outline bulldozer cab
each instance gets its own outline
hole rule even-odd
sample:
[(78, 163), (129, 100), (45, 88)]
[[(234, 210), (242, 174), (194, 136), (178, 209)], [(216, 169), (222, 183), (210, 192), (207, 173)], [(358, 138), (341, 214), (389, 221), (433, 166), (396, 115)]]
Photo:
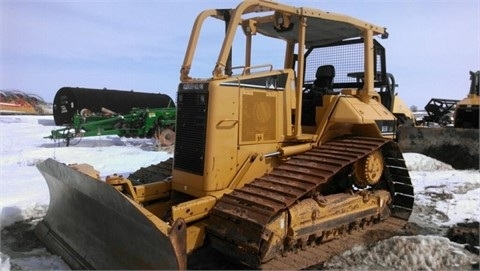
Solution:
[[(272, 74), (245, 81), (249, 85), (259, 88), (285, 91), (286, 106), (291, 108), (292, 121), (286, 124), (287, 128), (284, 132), (287, 137), (293, 135), (299, 138), (302, 134), (302, 125), (312, 126), (320, 122), (315, 113), (317, 106), (322, 104), (322, 97), (325, 89), (320, 91), (314, 83), (329, 79), (328, 94), (352, 93), (358, 95), (364, 102), (368, 102), (374, 97), (390, 108), (392, 97), (380, 97), (373, 89), (388, 86), (386, 70), (385, 50), (374, 36), (385, 38), (389, 36), (384, 28), (346, 16), (313, 9), (292, 7), (269, 1), (244, 1), (235, 9), (221, 9), (204, 11), (196, 19), (181, 70), (181, 88), (195, 87), (191, 83), (247, 77), (253, 74), (268, 73)], [(218, 58), (211, 57), (211, 77), (204, 72), (209, 72), (204, 55), (216, 56), (218, 51)], [(326, 66), (330, 69), (321, 79), (316, 78)], [(202, 39), (202, 31), (206, 32), (207, 39)], [(190, 75), (201, 71), (203, 75)], [(220, 48), (214, 46), (213, 43), (221, 44)], [(202, 65), (196, 67), (197, 59)], [(213, 33), (214, 22), (217, 28)], [(308, 133), (315, 133), (309, 129)]]

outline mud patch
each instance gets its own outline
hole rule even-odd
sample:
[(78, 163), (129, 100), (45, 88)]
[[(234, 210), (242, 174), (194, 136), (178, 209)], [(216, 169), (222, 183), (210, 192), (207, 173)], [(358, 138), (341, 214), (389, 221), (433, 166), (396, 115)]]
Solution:
[(36, 269), (49, 270), (68, 270), (70, 269), (60, 257), (52, 255), (35, 235), (35, 228), (40, 219), (31, 219), (18, 222), (6, 227), (1, 230), (1, 243), (2, 267), (8, 266), (10, 270), (32, 270)]
[(465, 245), (465, 249), (475, 254), (479, 254), (480, 243), (479, 234), (480, 228), (480, 224), (477, 220), (473, 222), (458, 223), (450, 228), (447, 232), (446, 237), (450, 239), (451, 241)]
[(478, 153), (470, 154), (470, 150), (468, 147), (460, 145), (444, 144), (440, 146), (431, 146), (425, 149), (422, 153), (427, 156), (434, 158), (443, 162), (449, 164), (456, 169), (479, 169), (479, 158)]
[[(426, 228), (431, 228), (431, 230), (437, 230), (439, 235), (444, 235), (447, 229), (446, 227), (439, 226), (437, 222), (448, 222), (450, 219), (446, 213), (438, 209), (435, 203), (441, 201), (437, 199), (432, 199), (427, 205), (419, 204), (415, 203), (413, 207), (413, 211), (410, 217), (409, 221), (417, 224), (421, 227)], [(429, 195), (437, 195), (436, 193), (432, 193)], [(446, 197), (442, 193), (442, 197)]]
[(32, 220), (26, 220), (24, 221), (17, 222), (12, 225), (6, 227), (1, 230), (1, 240), (2, 238), (1, 247), (3, 253), (8, 251), (15, 252), (28, 252), (34, 249), (44, 247), (40, 241), (36, 236), (34, 232), (35, 227), (38, 221)]
[(453, 194), (449, 193), (444, 192), (446, 191), (438, 192), (432, 191), (428, 191), (423, 193), (431, 198), (433, 202), (442, 201), (442, 202), (448, 200), (453, 199)]
[(460, 186), (455, 187), (453, 191), (452, 192), (456, 194), (465, 194), (470, 191), (473, 190), (474, 190), (480, 187), (480, 183), (469, 183), (467, 182)]

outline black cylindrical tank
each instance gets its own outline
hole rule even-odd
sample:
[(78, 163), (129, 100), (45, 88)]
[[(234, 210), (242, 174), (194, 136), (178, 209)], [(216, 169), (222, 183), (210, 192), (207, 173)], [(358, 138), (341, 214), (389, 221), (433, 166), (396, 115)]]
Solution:
[(116, 90), (105, 89), (98, 89), (71, 87), (62, 87), (57, 92), (54, 98), (53, 107), (53, 112), (54, 120), (56, 125), (67, 125), (72, 124), (72, 120), (75, 113), (79, 113), (83, 109), (87, 109), (93, 112), (101, 112), (103, 108), (119, 114), (128, 114), (134, 107), (141, 108), (162, 108), (170, 106), (174, 106), (174, 101), (166, 94)]

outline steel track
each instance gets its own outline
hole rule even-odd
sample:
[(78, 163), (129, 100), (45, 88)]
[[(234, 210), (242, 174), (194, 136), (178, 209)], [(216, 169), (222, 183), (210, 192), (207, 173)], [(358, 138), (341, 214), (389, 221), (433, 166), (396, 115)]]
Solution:
[[(275, 259), (270, 263), (262, 264), (260, 257), (266, 226), (278, 213), (289, 208), (302, 198), (309, 197), (319, 186), (324, 185), (346, 170), (356, 161), (381, 148), (386, 165), (385, 176), (385, 186), (391, 193), (393, 202), (390, 208), (393, 216), (407, 222), (413, 206), (413, 188), (401, 153), (395, 143), (385, 139), (379, 138), (350, 137), (329, 142), (302, 154), (293, 157), (273, 170), (273, 171), (258, 178), (243, 187), (223, 196), (211, 211), (207, 230), (210, 235), (215, 247), (231, 257), (244, 262), (251, 266), (270, 269), (270, 266), (276, 266)], [(309, 266), (296, 266), (292, 264), (285, 269), (297, 269)], [(284, 257), (277, 257), (281, 261), (285, 261)], [(396, 227), (389, 227), (394, 231)], [(329, 248), (328, 251), (335, 251)], [(396, 223), (399, 227), (401, 223)]]

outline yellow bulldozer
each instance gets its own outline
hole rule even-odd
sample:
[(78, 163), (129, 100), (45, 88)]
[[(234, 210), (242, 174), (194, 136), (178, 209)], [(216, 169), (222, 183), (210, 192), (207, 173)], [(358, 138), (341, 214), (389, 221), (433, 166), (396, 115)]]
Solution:
[(479, 112), (480, 104), (480, 96), (479, 92), (480, 78), (480, 70), (476, 71), (477, 72), (470, 71), (470, 77), (471, 83), (470, 90), (467, 97), (457, 103), (455, 108), (454, 115), (454, 128), (464, 128), (479, 129), (479, 122), (480, 110)]
[(378, 92), (380, 96), (382, 104), (389, 110), (393, 113), (397, 120), (397, 125), (410, 126), (415, 126), (415, 117), (413, 113), (406, 104), (396, 91), (396, 87), (399, 87), (395, 80), (395, 77), (390, 73), (386, 73), (387, 81), (385, 85), (380, 88)]
[[(265, 0), (245, 0), (233, 9), (212, 9), (201, 12), (195, 19), (181, 70), (177, 96), (176, 138), (173, 158), (156, 165), (140, 169), (126, 177), (113, 174), (102, 180), (92, 165), (80, 164), (66, 165), (49, 158), (37, 166), (48, 183), (51, 198), (48, 213), (37, 227), (36, 233), (52, 252), (60, 254), (73, 269), (205, 269), (202, 265), (195, 266), (192, 260), (203, 249), (208, 248), (218, 252), (215, 257), (202, 259), (208, 261), (223, 258), (250, 268), (273, 269), (301, 269), (323, 262), (335, 254), (356, 244), (390, 236), (402, 228), (410, 216), (414, 200), (414, 192), (404, 159), (394, 139), (397, 125), (395, 116), (383, 106), (377, 90), (387, 84), (385, 50), (377, 39), (389, 36), (385, 28), (348, 16), (305, 7), (296, 7)], [(216, 59), (212, 60), (212, 73), (204, 77), (191, 76), (197, 49), (212, 49), (216, 46), (199, 46), (202, 29), (210, 35), (214, 25), (218, 27), (217, 37), (221, 37)], [(382, 234), (372, 234), (372, 230), (379, 230)]]

